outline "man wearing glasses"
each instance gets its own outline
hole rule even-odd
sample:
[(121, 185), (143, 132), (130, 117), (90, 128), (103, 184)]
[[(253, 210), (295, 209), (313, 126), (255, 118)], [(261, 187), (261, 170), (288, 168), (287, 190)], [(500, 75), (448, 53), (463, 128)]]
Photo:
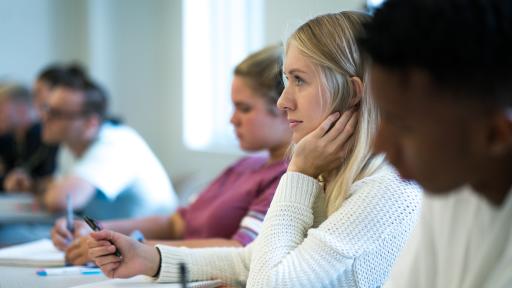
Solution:
[(44, 193), (43, 202), (50, 211), (62, 211), (66, 209), (68, 195), (71, 196), (73, 210), (82, 212), (86, 215), (99, 219), (121, 218), (168, 213), (172, 212), (177, 206), (177, 198), (166, 173), (159, 161), (142, 138), (134, 130), (129, 127), (106, 120), (107, 98), (103, 90), (90, 80), (70, 75), (52, 91), (42, 116), (43, 126), (43, 139), (46, 143), (61, 144), (58, 158), (57, 173)]

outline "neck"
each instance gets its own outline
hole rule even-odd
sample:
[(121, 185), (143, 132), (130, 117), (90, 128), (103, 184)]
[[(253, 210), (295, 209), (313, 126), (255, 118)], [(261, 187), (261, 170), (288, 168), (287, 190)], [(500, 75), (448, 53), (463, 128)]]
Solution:
[(285, 158), (287, 152), (290, 144), (287, 142), (286, 142), (271, 148), (269, 150), (270, 158), (269, 156), (268, 164), (271, 164), (276, 162), (281, 161)]
[(71, 143), (66, 143), (66, 144), (71, 151), (75, 157), (81, 157), (85, 152), (92, 142), (92, 140), (84, 140), (82, 141), (78, 141)]
[(484, 166), (479, 170), (481, 173), (485, 173), (480, 180), (470, 184), (475, 190), (489, 201), (493, 205), (499, 207), (504, 203), (512, 186), (512, 179), (511, 175), (512, 167), (512, 153), (506, 157), (489, 161), (489, 164)]

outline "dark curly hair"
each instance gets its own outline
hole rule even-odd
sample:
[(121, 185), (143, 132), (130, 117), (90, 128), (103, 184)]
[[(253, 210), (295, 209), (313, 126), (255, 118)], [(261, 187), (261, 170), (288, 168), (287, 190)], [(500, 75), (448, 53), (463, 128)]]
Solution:
[(418, 69), (426, 72), (439, 87), (451, 90), (457, 95), (508, 105), (512, 104), (512, 0), (388, 0), (381, 8), (376, 10), (373, 20), (365, 25), (366, 33), (359, 41), (364, 51), (372, 58), (373, 62), (392, 70), (405, 72), (410, 69)]

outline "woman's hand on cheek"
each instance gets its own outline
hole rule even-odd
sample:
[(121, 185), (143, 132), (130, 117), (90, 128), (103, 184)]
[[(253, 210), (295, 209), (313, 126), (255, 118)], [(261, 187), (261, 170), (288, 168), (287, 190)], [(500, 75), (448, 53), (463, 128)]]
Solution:
[(336, 112), (328, 116), (319, 127), (299, 141), (295, 147), (294, 153), (288, 168), (288, 172), (298, 172), (316, 178), (323, 173), (331, 170), (340, 167), (345, 158), (349, 148), (346, 144), (353, 134), (356, 126), (358, 113), (350, 110), (345, 112), (339, 117), (340, 113)]

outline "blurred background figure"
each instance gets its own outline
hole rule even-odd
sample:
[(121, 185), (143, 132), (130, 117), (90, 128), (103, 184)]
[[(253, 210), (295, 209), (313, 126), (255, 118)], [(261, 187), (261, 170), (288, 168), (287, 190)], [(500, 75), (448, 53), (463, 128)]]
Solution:
[(76, 67), (66, 70), (65, 76), (51, 92), (43, 108), (42, 118), (43, 128), (43, 140), (47, 143), (60, 145), (56, 175), (44, 193), (43, 202), (50, 211), (63, 211), (66, 207), (66, 196), (72, 195), (72, 209), (82, 211), (93, 218), (106, 219), (168, 213), (177, 209), (177, 198), (163, 166), (139, 134), (130, 127), (109, 121), (107, 117), (108, 103), (106, 93), (81, 70)]
[(0, 89), (0, 190), (15, 191), (34, 191), (36, 183), (41, 180), (43, 182), (52, 174), (55, 168), (55, 159), (57, 148), (53, 145), (47, 145), (42, 142), (41, 135), (41, 126), (38, 120), (38, 113), (36, 109), (33, 105), (33, 98), (31, 93), (28, 89), (21, 85), (13, 83), (4, 83)]

